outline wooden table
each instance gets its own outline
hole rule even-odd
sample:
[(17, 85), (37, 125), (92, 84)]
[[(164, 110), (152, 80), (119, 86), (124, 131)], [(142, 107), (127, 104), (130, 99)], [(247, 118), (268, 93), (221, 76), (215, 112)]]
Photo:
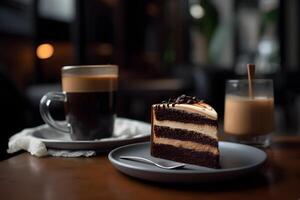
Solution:
[(263, 170), (250, 176), (244, 177), (239, 180), (210, 184), (176, 185), (160, 184), (142, 181), (127, 176), (117, 171), (109, 162), (105, 154), (92, 158), (56, 158), (52, 157), (42, 158), (37, 158), (26, 153), (24, 153), (4, 161), (0, 162), (0, 200), (15, 199), (43, 199), (56, 200), (61, 199), (65, 200), (70, 199), (126, 199), (130, 200), (134, 199), (153, 200), (161, 199), (165, 200), (188, 199), (228, 199), (232, 200), (237, 199), (287, 199), (300, 200), (300, 136), (286, 137), (275, 137), (271, 148), (267, 150), (269, 158)]

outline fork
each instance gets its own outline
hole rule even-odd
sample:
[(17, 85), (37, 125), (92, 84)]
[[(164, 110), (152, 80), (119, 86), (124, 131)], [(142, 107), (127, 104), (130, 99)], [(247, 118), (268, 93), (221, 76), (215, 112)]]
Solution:
[(136, 161), (142, 162), (155, 165), (156, 166), (163, 169), (167, 169), (168, 170), (181, 168), (185, 166), (185, 164), (181, 163), (179, 163), (171, 161), (158, 161), (156, 162), (149, 159), (143, 158), (144, 157), (132, 156), (120, 156), (120, 159), (124, 159)]

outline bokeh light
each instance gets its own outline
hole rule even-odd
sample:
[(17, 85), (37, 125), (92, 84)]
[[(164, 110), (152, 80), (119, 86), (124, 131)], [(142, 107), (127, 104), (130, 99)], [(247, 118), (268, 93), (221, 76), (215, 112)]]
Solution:
[(198, 19), (202, 18), (205, 14), (205, 12), (202, 6), (198, 4), (195, 4), (191, 6), (190, 9), (190, 13), (193, 18)]
[(54, 48), (51, 44), (47, 43), (45, 43), (40, 45), (39, 45), (36, 50), (36, 54), (38, 58), (42, 59), (46, 59), (50, 58), (53, 54), (54, 52)]

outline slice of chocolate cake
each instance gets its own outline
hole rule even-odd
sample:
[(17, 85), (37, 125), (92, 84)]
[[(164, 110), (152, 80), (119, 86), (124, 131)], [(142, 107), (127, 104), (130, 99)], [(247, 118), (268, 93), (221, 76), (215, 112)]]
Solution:
[(176, 99), (171, 99), (167, 102), (163, 102), (159, 104), (152, 105), (152, 122), (151, 145), (151, 155), (157, 157), (176, 161), (186, 163), (213, 168), (220, 168), (219, 161), (219, 154), (217, 132), (217, 113), (212, 107), (198, 100), (197, 98), (184, 95), (182, 95)]

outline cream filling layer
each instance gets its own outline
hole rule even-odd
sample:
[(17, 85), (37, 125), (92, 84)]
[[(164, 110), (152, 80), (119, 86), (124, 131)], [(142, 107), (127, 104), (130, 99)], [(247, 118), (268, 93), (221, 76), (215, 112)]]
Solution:
[(217, 139), (217, 127), (213, 126), (205, 125), (201, 125), (189, 123), (185, 123), (172, 121), (166, 120), (161, 121), (157, 120), (154, 116), (153, 123), (153, 125), (161, 126), (166, 127), (177, 129), (181, 129), (189, 131), (191, 131), (203, 134), (204, 135)]
[(175, 109), (179, 110), (183, 110), (195, 113), (200, 113), (205, 116), (211, 119), (216, 120), (217, 120), (217, 113), (212, 107), (207, 104), (205, 104), (205, 106), (200, 105), (202, 104), (175, 104), (174, 110)]
[(162, 144), (174, 146), (178, 148), (183, 148), (195, 151), (202, 152), (209, 152), (215, 155), (218, 155), (219, 153), (218, 148), (210, 146), (210, 145), (199, 144), (199, 143), (188, 141), (184, 141), (173, 139), (157, 137), (156, 137), (154, 133), (153, 138), (153, 142), (157, 144)]

